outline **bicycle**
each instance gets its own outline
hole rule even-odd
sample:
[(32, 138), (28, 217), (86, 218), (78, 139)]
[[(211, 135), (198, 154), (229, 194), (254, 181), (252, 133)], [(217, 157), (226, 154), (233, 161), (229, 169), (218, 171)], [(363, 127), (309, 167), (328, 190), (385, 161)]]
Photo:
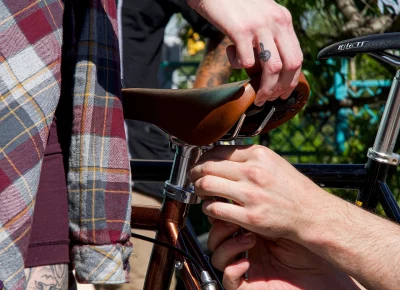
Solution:
[[(220, 140), (227, 141), (245, 137), (251, 137), (270, 130), (289, 120), (303, 108), (309, 96), (309, 86), (302, 75), (300, 81), (293, 94), (286, 100), (276, 100), (268, 103), (261, 108), (252, 105), (259, 82), (259, 78), (206, 89), (177, 90), (123, 89), (125, 118), (132, 117), (155, 124), (170, 134), (176, 153), (174, 161), (153, 161), (131, 160), (132, 174), (135, 180), (146, 181), (159, 181), (168, 180), (165, 184), (165, 198), (161, 209), (133, 206), (131, 227), (140, 229), (156, 230), (157, 234), (144, 286), (145, 290), (168, 289), (174, 268), (179, 269), (187, 289), (223, 289), (214, 272), (207, 258), (202, 252), (193, 235), (184, 225), (190, 205), (199, 202), (187, 177), (187, 172), (200, 156), (202, 151), (211, 148), (210, 144)], [(392, 152), (400, 129), (400, 70), (395, 77), (373, 147), (368, 150), (368, 164), (348, 165), (295, 164), (295, 167), (321, 187), (354, 189), (359, 191), (356, 201), (357, 205), (367, 210), (374, 211), (379, 202), (389, 218), (398, 223), (400, 222), (400, 209), (389, 188), (386, 183), (387, 172), (390, 167), (400, 165), (400, 156)], [(318, 58), (350, 57), (360, 53), (366, 53), (391, 65), (400, 66), (400, 57), (384, 51), (391, 49), (400, 49), (400, 33), (395, 33), (354, 38), (331, 45), (320, 52)], [(145, 111), (145, 106), (151, 106), (153, 110)], [(175, 119), (173, 114), (179, 114), (181, 118)], [(189, 110), (196, 107), (196, 111)]]

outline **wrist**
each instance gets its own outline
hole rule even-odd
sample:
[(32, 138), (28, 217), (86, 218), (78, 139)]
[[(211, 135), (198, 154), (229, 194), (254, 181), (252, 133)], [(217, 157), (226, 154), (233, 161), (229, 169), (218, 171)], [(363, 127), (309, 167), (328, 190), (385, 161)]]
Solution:
[[(396, 246), (400, 233), (400, 229), (397, 225), (377, 216), (335, 196), (325, 193), (321, 198), (321, 203), (318, 211), (313, 211), (314, 218), (310, 220), (309, 226), (298, 232), (297, 237), (297, 242), (322, 257), (326, 260), (367, 286), (367, 288), (376, 289), (393, 289), (391, 285), (399, 285), (400, 279), (397, 275), (399, 268), (397, 264), (400, 258), (400, 254), (399, 247)], [(385, 276), (388, 279), (380, 279)]]
[(294, 237), (295, 241), (308, 248), (318, 247), (330, 247), (333, 239), (345, 231), (350, 230), (351, 232), (353, 225), (353, 218), (350, 216), (353, 214), (353, 210), (358, 208), (343, 200), (327, 192), (314, 184), (310, 185), (306, 191), (310, 201), (306, 202), (307, 208), (304, 208), (302, 217), (295, 226)]

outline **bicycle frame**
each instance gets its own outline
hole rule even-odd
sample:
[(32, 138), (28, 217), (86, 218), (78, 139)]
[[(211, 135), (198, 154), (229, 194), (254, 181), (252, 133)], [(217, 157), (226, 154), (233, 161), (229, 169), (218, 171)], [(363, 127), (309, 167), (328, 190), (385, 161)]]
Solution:
[[(373, 147), (368, 151), (368, 163), (351, 165), (347, 164), (332, 165), (310, 164), (294, 164), (297, 169), (321, 187), (352, 189), (358, 190), (356, 205), (370, 211), (375, 211), (379, 201), (387, 216), (395, 222), (400, 223), (400, 209), (386, 182), (387, 173), (390, 166), (399, 165), (399, 155), (392, 153), (400, 130), (400, 71), (398, 71), (394, 79), (387, 103)], [(193, 235), (185, 226), (186, 219), (190, 205), (196, 202), (195, 200), (185, 203), (181, 201), (189, 198), (172, 198), (168, 191), (161, 209), (132, 206), (132, 228), (152, 230), (157, 231), (157, 240), (165, 242), (185, 251), (198, 260), (203, 268), (210, 274), (212, 280), (218, 281), (206, 256), (202, 253), (201, 249)], [(159, 182), (167, 180), (178, 187), (173, 187), (172, 194), (181, 193), (180, 189), (191, 187), (186, 178), (187, 171), (200, 155), (199, 148), (177, 142), (177, 152), (174, 161), (159, 161), (131, 160), (132, 175), (135, 181)], [(145, 283), (144, 290), (168, 290), (174, 267), (180, 268), (185, 286), (190, 290), (204, 289), (200, 283), (202, 275), (183, 256), (170, 249), (155, 245), (150, 261)], [(222, 285), (218, 282), (219, 288), (223, 289)], [(166, 186), (171, 184), (166, 182)]]

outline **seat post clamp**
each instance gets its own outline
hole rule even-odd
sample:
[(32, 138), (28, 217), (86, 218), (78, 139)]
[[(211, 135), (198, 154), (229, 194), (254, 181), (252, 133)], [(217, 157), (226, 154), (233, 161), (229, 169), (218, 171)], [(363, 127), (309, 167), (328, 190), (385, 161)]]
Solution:
[(373, 160), (377, 162), (390, 165), (397, 166), (400, 164), (400, 155), (395, 153), (389, 154), (385, 153), (377, 152), (371, 148), (370, 148), (367, 155), (369, 159)]
[(180, 187), (172, 184), (168, 181), (165, 182), (164, 190), (164, 194), (168, 197), (172, 199), (176, 200), (182, 203), (189, 204), (198, 204), (202, 201), (201, 200), (194, 192), (194, 188), (187, 188), (185, 189)]

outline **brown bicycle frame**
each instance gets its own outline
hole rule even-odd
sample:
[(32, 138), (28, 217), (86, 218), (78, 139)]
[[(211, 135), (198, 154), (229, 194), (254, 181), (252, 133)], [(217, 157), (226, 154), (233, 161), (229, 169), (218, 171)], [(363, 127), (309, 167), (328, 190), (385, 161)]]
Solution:
[[(165, 197), (163, 204), (161, 208), (138, 206), (132, 206), (131, 223), (131, 227), (136, 229), (153, 230), (157, 232), (156, 239), (176, 247), (186, 252), (196, 259), (201, 264), (202, 268), (208, 272), (213, 280), (218, 281), (213, 270), (204, 254), (197, 243), (195, 238), (186, 226), (186, 219), (190, 205)], [(154, 245), (148, 268), (143, 290), (168, 290), (175, 266), (175, 261), (181, 261), (183, 264), (181, 271), (182, 278), (187, 290), (198, 290), (202, 289), (199, 281), (201, 281), (199, 273), (193, 266), (190, 261), (186, 260), (182, 255), (171, 249), (158, 245)], [(221, 285), (218, 286), (223, 289)]]

